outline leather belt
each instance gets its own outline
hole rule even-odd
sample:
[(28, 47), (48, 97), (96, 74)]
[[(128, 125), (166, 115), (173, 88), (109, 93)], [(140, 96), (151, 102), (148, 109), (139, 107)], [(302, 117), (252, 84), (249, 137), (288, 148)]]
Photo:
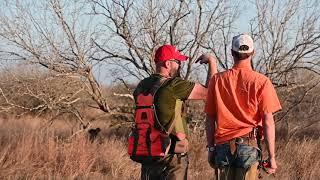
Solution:
[(239, 137), (234, 138), (230, 140), (229, 140), (218, 144), (223, 144), (228, 143), (230, 146), (230, 151), (232, 155), (236, 152), (237, 146), (237, 144), (243, 144), (255, 147), (258, 147), (256, 139), (254, 136), (252, 136), (251, 132), (247, 134)]

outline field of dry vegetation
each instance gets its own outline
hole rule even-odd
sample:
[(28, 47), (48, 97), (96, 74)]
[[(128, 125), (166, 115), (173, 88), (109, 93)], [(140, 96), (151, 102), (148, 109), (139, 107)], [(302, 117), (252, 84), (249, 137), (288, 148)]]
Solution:
[[(127, 129), (115, 128), (115, 131), (103, 129), (92, 144), (89, 140), (87, 132), (83, 132), (71, 137), (71, 128), (64, 122), (57, 121), (48, 129), (43, 128), (42, 119), (30, 117), (26, 117), (18, 119), (0, 119), (0, 141), (1, 145), (0, 154), (0, 179), (139, 179), (139, 165), (131, 161), (126, 153), (126, 139)], [(320, 143), (319, 139), (308, 139), (308, 138), (296, 140), (292, 138), (288, 140), (277, 140), (277, 154), (279, 169), (276, 175), (276, 179), (318, 179), (320, 176)], [(195, 132), (191, 137), (193, 145), (190, 154), (190, 168), (189, 175), (190, 179), (213, 179), (213, 172), (206, 162), (206, 154), (204, 137)], [(104, 124), (100, 121), (100, 127)]]
[[(81, 83), (75, 79), (70, 79), (50, 74), (24, 72), (29, 74), (19, 73), (9, 76), (4, 73), (0, 75), (1, 92), (0, 101), (0, 146), (0, 179), (139, 179), (140, 166), (129, 159), (126, 148), (126, 139), (133, 121), (133, 101), (128, 97), (119, 96), (114, 93), (126, 94), (127, 90), (121, 85), (102, 88), (102, 96), (109, 101), (109, 112), (105, 112), (96, 107), (95, 102), (85, 91), (81, 91)], [(302, 180), (319, 179), (320, 175), (320, 128), (319, 124), (320, 104), (319, 88), (317, 84), (310, 87), (284, 88), (277, 89), (284, 110), (276, 114), (278, 171), (275, 179), (297, 179)], [(192, 132), (190, 137), (192, 146), (190, 154), (189, 179), (195, 180), (199, 179), (213, 179), (213, 171), (208, 165), (205, 139), (203, 129), (204, 122), (203, 101), (189, 102), (187, 104), (187, 118)], [(98, 128), (102, 129), (91, 142), (89, 131)]]
[[(13, 78), (2, 74), (0, 82), (3, 86), (0, 101), (2, 111), (0, 115), (0, 179), (139, 179), (140, 166), (129, 159), (126, 148), (126, 138), (133, 120), (133, 102), (130, 98), (117, 96), (113, 93), (127, 93), (123, 86), (104, 87), (102, 93), (109, 101), (109, 108), (111, 112), (107, 113), (93, 107), (95, 102), (85, 93), (79, 91), (79, 82), (64, 78), (56, 77), (49, 74), (25, 74), (21, 73)], [(320, 179), (320, 170), (319, 111), (319, 88), (307, 89), (303, 87), (291, 90), (278, 88), (278, 93), (284, 109), (276, 115), (277, 133), (277, 155), (279, 168), (275, 179)], [(207, 163), (206, 145), (203, 133), (203, 101), (188, 102), (187, 119), (190, 125), (192, 147), (190, 153), (189, 179), (213, 179), (213, 171)], [(93, 142), (90, 139), (90, 129), (101, 128)]]

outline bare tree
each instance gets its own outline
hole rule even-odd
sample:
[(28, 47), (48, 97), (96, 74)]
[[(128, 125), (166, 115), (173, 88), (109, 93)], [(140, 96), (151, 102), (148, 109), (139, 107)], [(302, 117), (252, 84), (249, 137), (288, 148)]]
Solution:
[[(106, 55), (95, 59), (99, 61), (104, 61), (119, 67), (116, 71), (121, 72), (126, 71), (130, 75), (140, 79), (154, 72), (153, 55), (156, 48), (160, 45), (167, 43), (176, 45), (186, 54), (191, 56), (185, 68), (184, 77), (188, 79), (195, 69), (191, 68), (197, 55), (204, 50), (214, 53), (222, 70), (228, 70), (233, 64), (230, 51), (231, 38), (236, 30), (235, 23), (241, 14), (242, 6), (236, 2), (220, 1), (215, 2), (209, 1), (172, 1), (168, 4), (163, 1), (146, 1), (114, 0), (110, 1), (96, 0), (90, 0), (94, 14), (104, 18), (101, 24), (110, 35), (109, 41), (100, 40), (94, 43)], [(254, 37), (256, 48), (256, 54), (253, 60), (253, 68), (269, 77), (278, 89), (282, 87), (288, 92), (282, 95), (285, 106), (283, 113), (279, 114), (279, 121), (288, 120), (294, 114), (292, 110), (299, 106), (317, 86), (320, 71), (319, 50), (320, 37), (319, 6), (315, 0), (301, 1), (296, 0), (276, 1), (267, 1), (257, 0), (251, 4), (246, 5), (252, 8), (253, 19), (247, 24), (250, 29), (250, 34)], [(307, 81), (304, 77), (308, 71), (315, 74), (314, 79)], [(305, 96), (296, 96), (297, 90)], [(285, 101), (291, 99), (295, 96), (294, 101)]]
[[(199, 54), (204, 50), (211, 49), (207, 45), (211, 42), (220, 48), (220, 44), (216, 43), (221, 32), (228, 36), (232, 28), (232, 24), (235, 20), (238, 14), (236, 1), (226, 1), (222, 0), (214, 1), (206, 1), (176, 0), (170, 1), (160, 0), (143, 1), (121, 0), (113, 0), (109, 1), (101, 0), (89, 0), (92, 6), (93, 14), (103, 18), (100, 26), (111, 35), (108, 40), (100, 39), (94, 42), (97, 47), (102, 50), (105, 56), (94, 58), (98, 61), (104, 61), (119, 67), (120, 71), (117, 69), (118, 72), (126, 71), (128, 75), (141, 79), (155, 72), (153, 60), (155, 49), (161, 45), (166, 44), (171, 44), (177, 46), (182, 51), (190, 57), (184, 68), (184, 78), (188, 79), (194, 69), (191, 68)], [(219, 62), (225, 68), (224, 62)]]
[(288, 85), (294, 83), (290, 75), (293, 72), (299, 69), (305, 69), (320, 75), (320, 16), (319, 12), (320, 8), (318, 1), (313, 0), (301, 1), (297, 0), (277, 1), (267, 1), (257, 0), (255, 4), (257, 12), (257, 17), (252, 22), (252, 32), (258, 45), (256, 49), (257, 52), (255, 64), (255, 68), (259, 71), (267, 75), (277, 86)]
[[(256, 0), (254, 5), (256, 8), (257, 15), (251, 22), (251, 33), (255, 39), (256, 49), (256, 54), (254, 60), (254, 68), (269, 77), (280, 92), (283, 105), (283, 111), (278, 114), (277, 122), (283, 122), (287, 127), (288, 135), (291, 135), (298, 130), (302, 130), (320, 122), (320, 118), (316, 118), (320, 112), (316, 92), (319, 86), (320, 78), (320, 16), (319, 12), (320, 8), (318, 1), (314, 0), (308, 0), (304, 1), (294, 0), (278, 1), (274, 0), (270, 1)], [(309, 101), (313, 99), (316, 101)]]
[(70, 78), (69, 76), (58, 75), (51, 73), (45, 73), (35, 69), (21, 71), (22, 68), (28, 67), (28, 65), (24, 65), (24, 67), (19, 67), (16, 69), (10, 69), (10, 71), (3, 71), (1, 75), (0, 86), (0, 113), (16, 114), (17, 116), (21, 116), (25, 114), (31, 114), (35, 116), (47, 115), (49, 118), (49, 125), (57, 118), (62, 115), (69, 114), (75, 115), (75, 119), (83, 126), (87, 126), (87, 124), (81, 116), (81, 114), (78, 110), (83, 106), (82, 104), (88, 101), (85, 97), (85, 92), (81, 85), (81, 82), (74, 78)]
[[(118, 79), (125, 84), (128, 79), (139, 80), (155, 72), (153, 58), (155, 49), (164, 44), (173, 44), (191, 58), (183, 66), (183, 77), (187, 79), (194, 77), (203, 67), (194, 65), (195, 59), (204, 51), (211, 52), (216, 55), (220, 69), (227, 70), (232, 66), (232, 60), (230, 52), (231, 37), (238, 31), (235, 22), (240, 18), (243, 3), (239, 1), (219, 0), (194, 0), (143, 0), (139, 1), (127, 0), (49, 0), (48, 2), (12, 1), (7, 0), (1, 3), (0, 14), (0, 58), (13, 63), (18, 60), (40, 67), (54, 76), (78, 80), (80, 89), (90, 95), (95, 103), (95, 107), (109, 113), (115, 113), (110, 108), (107, 100), (102, 91), (102, 86), (94, 74), (94, 70), (104, 64), (109, 67), (113, 79)], [(320, 71), (320, 39), (319, 6), (316, 0), (298, 1), (300, 0), (270, 1), (257, 0), (252, 4), (246, 3), (252, 7), (252, 14), (256, 14), (251, 21), (247, 24), (250, 28), (250, 34), (254, 37), (256, 48), (256, 54), (253, 60), (254, 69), (268, 76), (279, 90), (284, 89), (286, 93), (282, 98), (286, 105), (284, 110), (280, 115), (280, 121), (285, 121), (293, 117), (293, 112), (298, 108), (304, 106), (318, 86)], [(6, 90), (3, 85), (0, 92), (2, 97), (9, 97)], [(306, 79), (302, 76), (312, 73), (312, 79)], [(74, 114), (81, 119), (81, 114), (76, 108)], [(4, 98), (7, 104), (16, 105), (8, 99)], [(73, 102), (74, 98), (68, 98), (63, 102)]]
[[(43, 69), (48, 70), (56, 76), (63, 77), (67, 79), (74, 78), (81, 82), (80, 90), (82, 89), (88, 93), (95, 102), (98, 108), (106, 112), (111, 112), (106, 100), (103, 96), (101, 86), (94, 75), (93, 69), (95, 65), (91, 57), (97, 52), (92, 42), (92, 38), (97, 38), (99, 35), (93, 26), (92, 17), (85, 14), (86, 12), (86, 4), (79, 1), (69, 1), (51, 0), (45, 3), (31, 1), (27, 2), (13, 1), (6, 1), (1, 4), (0, 33), (1, 41), (3, 45), (0, 50), (2, 60), (13, 61), (19, 60), (27, 62), (29, 64), (40, 65)], [(80, 115), (75, 109), (75, 114)], [(72, 102), (72, 99), (64, 99)]]

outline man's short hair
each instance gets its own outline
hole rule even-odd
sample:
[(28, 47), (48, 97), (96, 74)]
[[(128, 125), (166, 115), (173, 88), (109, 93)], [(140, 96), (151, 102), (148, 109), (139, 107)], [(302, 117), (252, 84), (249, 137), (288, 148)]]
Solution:
[(253, 55), (253, 52), (249, 53), (240, 53), (236, 51), (232, 50), (230, 51), (232, 51), (232, 55), (235, 59), (240, 60), (246, 59), (252, 55)]

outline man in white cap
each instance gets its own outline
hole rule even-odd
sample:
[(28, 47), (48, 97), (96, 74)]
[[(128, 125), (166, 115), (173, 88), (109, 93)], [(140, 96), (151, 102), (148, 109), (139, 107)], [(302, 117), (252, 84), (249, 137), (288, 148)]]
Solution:
[(275, 126), (272, 112), (273, 113), (281, 109), (281, 106), (274, 88), (270, 80), (265, 76), (257, 72), (252, 69), (251, 62), (254, 52), (253, 40), (248, 34), (240, 34), (233, 38), (231, 51), (234, 61), (234, 65), (232, 69), (214, 75), (209, 84), (207, 101), (205, 109), (207, 116), (206, 127), (208, 154), (208, 160), (210, 164), (216, 171), (216, 179), (256, 179), (258, 166), (261, 161), (261, 151), (258, 147), (259, 142), (258, 137), (264, 134), (268, 152), (270, 165), (268, 168), (268, 173), (274, 173), (277, 167), (275, 157)]

